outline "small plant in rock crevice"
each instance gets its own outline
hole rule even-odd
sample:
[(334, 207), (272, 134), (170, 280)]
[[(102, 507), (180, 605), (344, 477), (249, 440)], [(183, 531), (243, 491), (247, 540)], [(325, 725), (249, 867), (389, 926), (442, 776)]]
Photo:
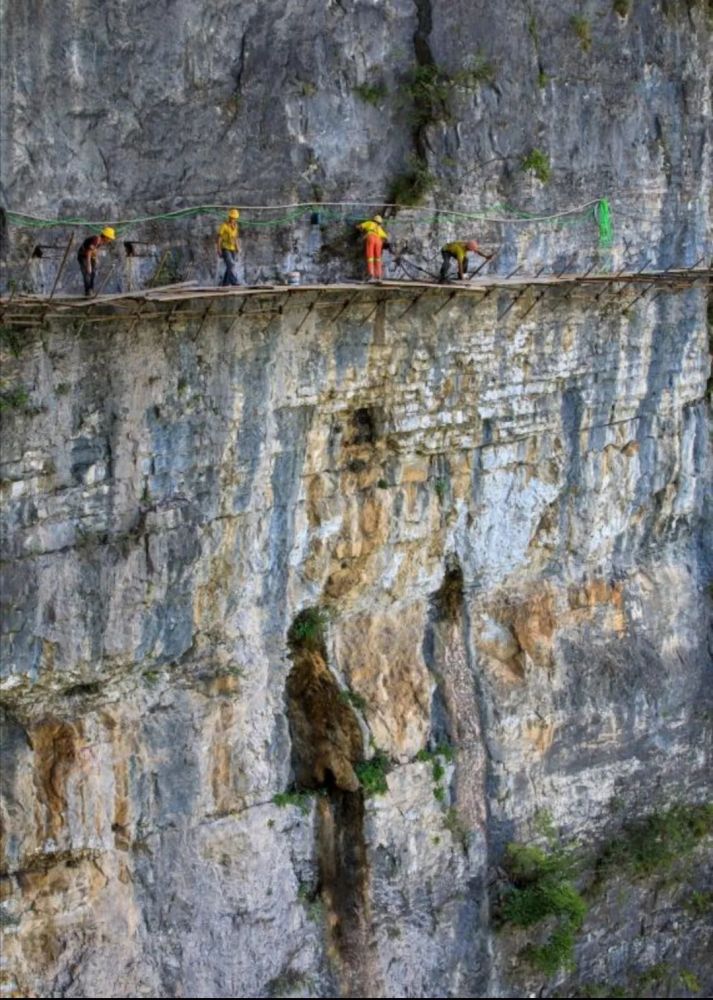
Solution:
[(570, 19), (570, 24), (580, 43), (582, 50), (586, 52), (591, 48), (592, 40), (591, 25), (588, 19), (582, 15), (573, 15)]
[(242, 98), (239, 92), (235, 91), (228, 96), (223, 103), (223, 108), (224, 112), (229, 119), (234, 122), (240, 112), (242, 105)]
[(450, 78), (454, 85), (467, 89), (473, 89), (484, 83), (493, 83), (496, 76), (496, 69), (495, 64), (479, 53), (471, 59), (469, 63), (462, 69), (455, 72)]
[(308, 649), (313, 650), (320, 649), (324, 644), (328, 619), (326, 612), (322, 608), (312, 607), (303, 610), (295, 618), (288, 634), (288, 642), (292, 649)]
[(361, 695), (348, 689), (344, 689), (339, 692), (339, 697), (342, 702), (351, 706), (363, 713), (367, 710), (367, 700)]
[(366, 103), (370, 104), (375, 107), (379, 107), (384, 101), (387, 95), (387, 87), (382, 83), (372, 84), (365, 82), (354, 87), (354, 92)]
[(447, 124), (453, 122), (453, 113), (451, 103), (454, 92), (457, 88), (470, 90), (495, 80), (496, 70), (495, 64), (481, 53), (477, 53), (460, 69), (453, 72), (448, 72), (433, 62), (419, 64), (410, 71), (401, 87), (401, 94), (409, 103), (411, 121), (415, 128), (422, 129), (435, 124)]
[(551, 168), (549, 158), (547, 155), (537, 148), (533, 148), (522, 160), (521, 165), (521, 169), (526, 172), (532, 172), (537, 179), (544, 183), (550, 179), (551, 173)]
[(416, 65), (408, 74), (402, 86), (402, 93), (410, 105), (409, 115), (415, 128), (424, 128), (431, 125), (451, 121), (449, 101), (451, 90), (451, 79), (434, 62)]
[(448, 489), (448, 482), (446, 478), (442, 477), (437, 477), (434, 482), (434, 490), (439, 500), (442, 501), (446, 496)]
[(706, 891), (694, 890), (684, 903), (684, 908), (688, 914), (695, 919), (703, 917), (709, 914), (713, 914), (713, 891)]
[(464, 851), (467, 848), (468, 834), (466, 827), (455, 806), (450, 806), (446, 811), (443, 820), (443, 827), (448, 830), (452, 837), (461, 844)]
[(354, 769), (366, 797), (384, 794), (389, 790), (386, 777), (390, 768), (389, 760), (382, 751), (377, 751), (371, 759), (356, 764)]
[(307, 815), (310, 809), (312, 800), (315, 793), (308, 791), (287, 791), (289, 792), (278, 793), (273, 796), (272, 802), (281, 809), (290, 806), (296, 806), (303, 815)]
[(696, 975), (689, 970), (683, 969), (684, 970), (679, 970), (678, 975), (681, 985), (690, 993), (697, 994), (701, 992), (702, 988), (700, 981)]
[(400, 88), (401, 106), (405, 107), (412, 129), (415, 155), (411, 158), (409, 168), (392, 180), (388, 201), (392, 205), (410, 207), (420, 204), (435, 184), (435, 178), (428, 168), (428, 151), (430, 147), (427, 137), (427, 131), (431, 126), (451, 124), (454, 120), (453, 97), (458, 88), (471, 90), (494, 81), (496, 73), (495, 65), (481, 53), (477, 53), (460, 70), (449, 72), (437, 65), (430, 55), (413, 67), (405, 77)]
[(428, 169), (427, 163), (413, 156), (410, 161), (410, 168), (393, 179), (389, 194), (389, 204), (412, 207), (420, 204), (434, 185), (435, 179)]
[(421, 749), (416, 755), (416, 760), (420, 762), (430, 762), (432, 766), (433, 792), (434, 798), (439, 802), (444, 802), (446, 797), (446, 787), (441, 783), (445, 773), (445, 763), (453, 761), (454, 749), (448, 744), (440, 744), (433, 750)]
[(307, 80), (298, 80), (296, 81), (298, 93), (303, 97), (308, 98), (314, 96), (317, 92), (317, 87), (314, 82)]
[(312, 888), (306, 883), (301, 883), (298, 889), (298, 898), (305, 907), (309, 919), (316, 922), (320, 922), (324, 915), (324, 904), (319, 895), (318, 890)]
[(15, 410), (23, 410), (27, 403), (29, 398), (28, 390), (23, 386), (15, 386), (0, 390), (0, 412)]

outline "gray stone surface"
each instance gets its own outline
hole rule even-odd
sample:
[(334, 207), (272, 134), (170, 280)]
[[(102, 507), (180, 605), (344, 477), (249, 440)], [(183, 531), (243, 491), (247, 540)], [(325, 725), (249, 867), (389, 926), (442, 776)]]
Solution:
[[(431, 207), (463, 212), (498, 211), (503, 205), (545, 216), (606, 196), (613, 204), (616, 242), (603, 264), (685, 265), (711, 254), (711, 26), (705, 0), (633, 2), (625, 18), (598, 0), (572, 5), (521, 0), (507, 7), (485, 0), (436, 4), (426, 0), (365, 0), (295, 3), (174, 0), (97, 8), (87, 3), (55, 5), (5, 0), (0, 4), (4, 111), (0, 125), (3, 207), (44, 217), (118, 221), (198, 205), (244, 205), (244, 276), (250, 281), (273, 279), (294, 270), (324, 279), (359, 273), (356, 249), (345, 242), (350, 226), (343, 218), (312, 227), (307, 216), (269, 228), (249, 226), (287, 216), (248, 208), (310, 201), (353, 202), (356, 216), (364, 203), (387, 200), (395, 180), (411, 169), (415, 152), (434, 181), (420, 214), (401, 213), (391, 225), (395, 246), (409, 246), (414, 263), (437, 271), (439, 245), (471, 228), (488, 245), (502, 247), (497, 266), (504, 273), (519, 263), (532, 267), (588, 266), (598, 253), (596, 224), (591, 216), (577, 225), (477, 223), (432, 214)], [(118, 247), (103, 266), (108, 290), (149, 279), (166, 247), (172, 251), (163, 274), (215, 280), (214, 218), (206, 216), (186, 222), (140, 224), (121, 231), (148, 255), (127, 263)], [(69, 232), (9, 228), (3, 250), (3, 286), (9, 279), (50, 289)], [(440, 84), (430, 113), (428, 96), (417, 109), (409, 92), (409, 75), (429, 61), (456, 84)], [(545, 153), (552, 173), (544, 184), (521, 165), (534, 148)], [(25, 271), (28, 254), (37, 242), (58, 246)], [(359, 95), (363, 84), (385, 88), (377, 107)], [(82, 288), (75, 261), (61, 281), (68, 290)], [(574, 29), (575, 16), (592, 37), (589, 47)], [(413, 125), (424, 117), (428, 118), (416, 143)]]
[[(710, 305), (704, 285), (640, 299), (596, 297), (593, 288), (550, 290), (529, 314), (504, 290), (484, 300), (390, 297), (368, 290), (345, 309), (336, 289), (312, 313), (276, 292), (236, 322), (231, 300), (218, 300), (206, 321), (163, 303), (140, 324), (55, 321), (0, 339), (1, 645), (2, 993), (12, 996), (550, 996), (605, 989), (666, 996), (712, 992), (709, 837), (672, 869), (634, 880), (622, 869), (601, 886), (575, 944), (575, 969), (542, 976), (522, 956), (531, 934), (497, 927), (504, 847), (513, 840), (543, 843), (542, 820), (594, 856), (632, 819), (710, 798), (713, 520), (709, 388)], [(634, 1), (624, 16), (608, 2), (567, 3), (401, 0), (95, 4), (0, 0), (0, 168), (3, 209), (112, 222), (203, 203), (243, 205), (243, 279), (269, 281), (293, 270), (327, 281), (361, 272), (345, 217), (252, 228), (279, 215), (249, 207), (304, 201), (380, 203), (418, 154), (435, 182), (420, 208), (388, 220), (395, 244), (433, 271), (441, 242), (471, 233), (500, 252), (493, 270), (684, 265), (711, 258), (711, 22), (706, 2)], [(99, 262), (107, 292), (146, 281), (167, 249), (166, 276), (215, 281), (214, 216), (133, 226), (122, 231), (146, 256), (127, 261), (118, 245)], [(69, 231), (5, 228), (0, 235), (0, 288), (50, 289)], [(313, 720), (321, 787), (290, 798), (299, 748), (288, 679), (300, 654), (304, 687), (340, 711)], [(600, 248), (595, 221), (471, 222), (432, 209), (477, 213), (507, 205), (544, 216), (606, 196), (614, 207), (615, 245)], [(379, 750), (388, 761), (387, 793), (364, 797), (347, 786), (357, 760), (338, 757), (360, 741), (365, 760)], [(432, 65), (460, 81), (434, 97), (431, 121), (421, 125), (406, 84), (415, 68)], [(296, 652), (294, 622), (312, 608), (322, 609), (324, 637)], [(533, 148), (547, 154), (552, 174), (546, 183), (521, 167)], [(360, 84), (384, 84), (381, 108), (363, 99)], [(77, 263), (71, 258), (59, 288), (79, 292)], [(35, 243), (57, 246), (24, 267)], [(468, 88), (459, 72), (481, 68)]]
[[(295, 336), (305, 308), (267, 293), (259, 317), (234, 319), (231, 299), (217, 301), (206, 323), (158, 304), (166, 320), (83, 327), (59, 320), (20, 335), (21, 351), (3, 356), (5, 377), (28, 390), (27, 402), (3, 411), (3, 608), (2, 695), (9, 719), (5, 732), (6, 977), (22, 995), (513, 995), (597, 981), (630, 982), (658, 956), (709, 983), (705, 920), (694, 921), (683, 905), (700, 881), (687, 869), (664, 886), (626, 884), (595, 905), (577, 943), (578, 973), (544, 983), (523, 965), (521, 936), (495, 932), (488, 890), (507, 842), (536, 835), (537, 816), (547, 812), (565, 840), (601, 844), (628, 818), (705, 798), (710, 786), (710, 531), (705, 296), (696, 289), (640, 300), (628, 313), (555, 289), (523, 322), (494, 295), (476, 309), (468, 299), (425, 298), (404, 316), (406, 298), (392, 298), (375, 309), (370, 291), (340, 314), (344, 294), (327, 295)], [(282, 806), (272, 800), (292, 782), (287, 632), (299, 611), (316, 605), (326, 609), (325, 660), (361, 731), (365, 758), (378, 747), (391, 762), (387, 794), (365, 799), (363, 815), (333, 792)], [(445, 741), (454, 748), (439, 773), (418, 751)], [(651, 914), (645, 943), (640, 938), (641, 910)]]

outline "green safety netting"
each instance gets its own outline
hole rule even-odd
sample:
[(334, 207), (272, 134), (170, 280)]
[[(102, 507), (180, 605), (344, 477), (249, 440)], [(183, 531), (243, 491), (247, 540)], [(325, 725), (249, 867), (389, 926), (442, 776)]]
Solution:
[(610, 207), (607, 199), (602, 199), (595, 205), (595, 216), (598, 222), (599, 228), (599, 242), (601, 247), (606, 248), (611, 247), (613, 240), (613, 232)]
[[(376, 209), (394, 208), (416, 217), (422, 224), (432, 224), (441, 221), (475, 221), (499, 224), (523, 224), (550, 223), (558, 225), (575, 225), (594, 220), (598, 226), (600, 247), (611, 247), (613, 236), (611, 210), (607, 199), (596, 199), (581, 206), (549, 214), (528, 213), (504, 204), (496, 204), (486, 211), (470, 212), (433, 208), (416, 209), (410, 206), (390, 205), (384, 202), (303, 203), (292, 205), (241, 207), (241, 227), (247, 229), (290, 225), (305, 216), (317, 216), (320, 224), (357, 216), (360, 208), (365, 215)], [(9, 224), (20, 227), (40, 229), (66, 227), (80, 227), (98, 231), (109, 224), (121, 233), (145, 223), (190, 219), (201, 215), (220, 216), (232, 205), (202, 205), (123, 220), (106, 220), (99, 222), (79, 218), (49, 219), (5, 209), (5, 218)], [(283, 214), (261, 219), (259, 213), (282, 212)], [(246, 213), (254, 213), (252, 217), (245, 218)]]

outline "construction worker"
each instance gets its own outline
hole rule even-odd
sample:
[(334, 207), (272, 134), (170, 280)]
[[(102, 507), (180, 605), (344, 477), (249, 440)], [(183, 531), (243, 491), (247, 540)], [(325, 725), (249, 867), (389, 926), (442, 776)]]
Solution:
[(383, 217), (377, 213), (372, 219), (359, 223), (356, 227), (364, 236), (365, 252), (368, 280), (380, 280), (383, 274), (382, 267), (382, 248), (391, 249), (388, 240), (388, 234), (383, 228)]
[(96, 271), (97, 254), (100, 247), (105, 244), (115, 240), (116, 236), (115, 230), (107, 225), (100, 234), (89, 237), (83, 241), (78, 252), (78, 260), (84, 283), (84, 293), (88, 298), (94, 291), (94, 286)]
[(463, 280), (468, 270), (468, 252), (477, 254), (485, 259), (491, 259), (492, 255), (481, 252), (475, 240), (468, 241), (457, 241), (446, 244), (441, 250), (443, 260), (438, 281), (445, 282), (448, 276), (451, 260), (456, 260), (458, 271), (458, 279)]
[(236, 208), (231, 208), (228, 212), (226, 221), (221, 226), (218, 232), (217, 245), (218, 256), (222, 256), (226, 269), (220, 286), (238, 285), (239, 281), (235, 270), (240, 246), (238, 221), (240, 213)]

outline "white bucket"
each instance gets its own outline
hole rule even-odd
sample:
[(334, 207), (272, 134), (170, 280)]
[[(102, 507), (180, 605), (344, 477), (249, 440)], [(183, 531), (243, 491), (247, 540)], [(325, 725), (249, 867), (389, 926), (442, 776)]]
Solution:
[(287, 274), (287, 281), (289, 285), (299, 285), (301, 280), (301, 275), (299, 271), (292, 271)]

